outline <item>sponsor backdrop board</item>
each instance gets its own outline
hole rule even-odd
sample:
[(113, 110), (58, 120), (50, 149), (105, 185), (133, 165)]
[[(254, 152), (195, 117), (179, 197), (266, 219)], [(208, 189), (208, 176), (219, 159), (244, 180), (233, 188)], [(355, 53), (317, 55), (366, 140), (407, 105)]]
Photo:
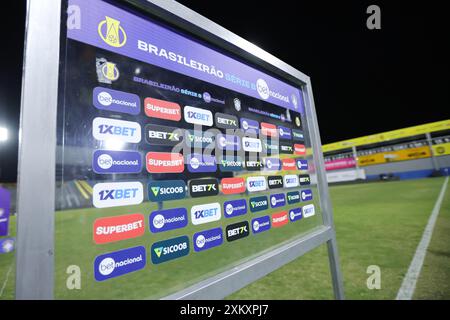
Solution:
[[(151, 12), (134, 11), (133, 7), (109, 1), (63, 0), (60, 77), (58, 103), (57, 128), (54, 297), (58, 299), (125, 299), (162, 298), (225, 271), (281, 245), (312, 233), (324, 226), (317, 183), (311, 181), (315, 159), (305, 150), (313, 150), (313, 144), (307, 111), (305, 82), (288, 82), (239, 57), (224, 51), (152, 16)], [(81, 289), (68, 288), (66, 271), (69, 266), (78, 266), (81, 273)]]

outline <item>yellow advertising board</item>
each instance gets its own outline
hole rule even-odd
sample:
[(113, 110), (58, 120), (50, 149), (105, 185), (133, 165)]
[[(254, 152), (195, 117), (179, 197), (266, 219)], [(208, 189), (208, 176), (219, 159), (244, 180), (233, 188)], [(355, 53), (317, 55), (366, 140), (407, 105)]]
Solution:
[(440, 144), (434, 145), (432, 146), (434, 155), (437, 156), (450, 155), (450, 143), (443, 143), (445, 144)]
[(359, 166), (366, 166), (370, 165), (381, 164), (391, 162), (401, 161), (418, 159), (431, 157), (431, 153), (428, 146), (424, 146), (422, 147), (412, 148), (395, 151), (389, 152), (378, 153), (370, 155), (360, 156), (358, 158), (358, 162)]

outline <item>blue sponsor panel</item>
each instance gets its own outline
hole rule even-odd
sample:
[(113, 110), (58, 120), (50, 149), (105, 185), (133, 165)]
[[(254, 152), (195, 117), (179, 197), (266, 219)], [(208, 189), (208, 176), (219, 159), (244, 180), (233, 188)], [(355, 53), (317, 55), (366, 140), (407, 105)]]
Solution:
[(149, 182), (148, 187), (148, 197), (150, 201), (158, 202), (181, 199), (185, 198), (186, 194), (186, 183), (182, 180), (170, 180), (158, 181), (154, 180)]
[(259, 132), (259, 123), (258, 121), (246, 118), (241, 118), (240, 121), (240, 125), (242, 129), (243, 129), (245, 133), (254, 134), (258, 134)]
[(286, 202), (285, 194), (284, 193), (280, 193), (278, 194), (274, 194), (270, 195), (270, 203), (272, 208), (276, 208), (278, 207), (285, 206)]
[(15, 246), (15, 239), (13, 238), (2, 238), (4, 239), (0, 239), (0, 254), (2, 254), (9, 253), (13, 251)]
[(212, 229), (208, 230), (205, 230), (194, 234), (193, 238), (194, 252), (198, 252), (210, 249), (214, 247), (220, 246), (223, 242), (223, 235), (222, 228), (217, 228)]
[(271, 221), (270, 216), (263, 216), (261, 217), (260, 217), (252, 219), (251, 223), (252, 225), (252, 230), (254, 234), (260, 233), (266, 231), (268, 231), (271, 227)]
[(216, 161), (214, 156), (198, 154), (195, 153), (187, 155), (186, 160), (187, 167), (189, 172), (193, 173), (210, 172), (216, 172), (217, 168)]
[(253, 212), (257, 212), (265, 210), (269, 209), (268, 208), (268, 197), (266, 196), (261, 196), (257, 197), (253, 197), (249, 199), (249, 203), (250, 211)]
[(96, 87), (93, 91), (93, 104), (97, 109), (130, 114), (135, 115), (140, 114), (140, 101), (139, 97), (135, 94), (125, 92), (101, 87)]
[(216, 138), (217, 145), (219, 149), (224, 150), (230, 150), (234, 151), (236, 150), (240, 150), (241, 148), (240, 138), (238, 136), (229, 134), (226, 135), (222, 134), (218, 134)]
[(280, 139), (292, 140), (292, 134), (291, 129), (283, 126), (278, 126), (279, 135)]
[(0, 236), (7, 236), (9, 232), (10, 208), (11, 198), (11, 194), (7, 189), (0, 187)]
[(236, 200), (232, 200), (224, 202), (223, 206), (224, 210), (224, 215), (226, 218), (230, 218), (246, 214), (247, 212), (247, 204), (245, 199), (240, 199)]
[(309, 169), (308, 162), (307, 160), (301, 159), (296, 159), (296, 162), (298, 170), (307, 170)]
[(293, 222), (301, 219), (302, 217), (302, 208), (300, 207), (298, 208), (294, 208), (289, 210), (289, 218), (291, 222)]
[(299, 191), (295, 191), (291, 192), (288, 192), (287, 195), (287, 201), (289, 205), (297, 203), (301, 202), (300, 201), (300, 195)]
[(97, 281), (102, 281), (136, 271), (144, 268), (146, 264), (146, 249), (142, 246), (138, 246), (104, 254), (96, 257), (94, 263), (94, 276)]
[(189, 239), (186, 235), (174, 238), (157, 242), (152, 245), (150, 250), (151, 252), (151, 259), (153, 264), (158, 264), (179, 258), (188, 255), (190, 250)]
[(301, 194), (301, 200), (305, 202), (306, 201), (311, 201), (313, 198), (313, 194), (311, 189), (304, 189), (306, 190), (302, 190), (300, 194)]
[(281, 170), (282, 164), (279, 158), (265, 158), (264, 160), (265, 168), (269, 171), (277, 171)]
[(154, 233), (164, 232), (165, 231), (182, 228), (186, 226), (188, 222), (187, 212), (186, 208), (172, 208), (170, 209), (160, 210), (152, 212), (149, 217), (149, 221), (150, 231)]
[(142, 169), (142, 157), (140, 153), (136, 151), (120, 151), (100, 150), (96, 150), (93, 155), (92, 166), (95, 173), (101, 174), (124, 173), (140, 173)]

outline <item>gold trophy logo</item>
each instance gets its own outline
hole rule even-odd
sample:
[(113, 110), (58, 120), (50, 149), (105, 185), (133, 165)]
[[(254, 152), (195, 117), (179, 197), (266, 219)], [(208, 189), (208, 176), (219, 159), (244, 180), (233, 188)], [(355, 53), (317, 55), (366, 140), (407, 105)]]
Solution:
[(104, 63), (101, 69), (103, 76), (107, 79), (113, 81), (117, 80), (119, 77), (119, 71), (117, 68), (115, 63), (107, 62), (105, 63)]
[(105, 16), (105, 20), (101, 21), (98, 26), (98, 33), (102, 40), (109, 45), (115, 47), (121, 47), (125, 44), (127, 40), (127, 36), (122, 26), (120, 26), (120, 21), (107, 16)]

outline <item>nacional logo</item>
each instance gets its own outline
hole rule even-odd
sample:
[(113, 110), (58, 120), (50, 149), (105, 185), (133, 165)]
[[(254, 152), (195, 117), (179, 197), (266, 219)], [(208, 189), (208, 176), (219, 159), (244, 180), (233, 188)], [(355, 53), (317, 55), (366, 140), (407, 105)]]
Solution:
[(241, 146), (240, 142), (240, 138), (238, 136), (229, 134), (223, 135), (225, 134), (218, 134), (216, 138), (218, 148), (222, 150), (240, 150)]
[(299, 175), (299, 182), (301, 186), (308, 185), (312, 184), (311, 183), (311, 180), (309, 175), (307, 174), (303, 174), (305, 175)]
[(241, 157), (237, 156), (222, 156), (220, 159), (219, 163), (219, 167), (222, 172), (231, 172), (240, 171), (244, 168), (244, 163)]
[(249, 236), (249, 225), (248, 221), (244, 221), (236, 223), (227, 226), (226, 229), (226, 237), (228, 242), (230, 242), (244, 238), (248, 236)]
[(216, 127), (223, 129), (236, 129), (239, 127), (238, 122), (238, 118), (235, 116), (222, 113), (215, 113), (215, 119)]
[(296, 167), (295, 159), (289, 158), (285, 158), (287, 159), (282, 159), (282, 166), (283, 170), (294, 170), (298, 169)]
[(148, 200), (155, 202), (160, 202), (181, 199), (185, 198), (186, 194), (186, 183), (182, 180), (166, 180), (158, 181), (154, 180), (149, 182), (148, 187)]
[(243, 137), (242, 140), (243, 147), (244, 151), (253, 152), (261, 152), (262, 150), (262, 144), (260, 139), (248, 137)]
[(173, 121), (181, 121), (181, 109), (180, 105), (176, 103), (158, 99), (147, 97), (149, 98), (145, 98), (144, 103), (145, 109), (145, 113), (148, 117), (161, 119)]
[(279, 158), (265, 158), (264, 161), (266, 169), (270, 171), (277, 171), (281, 169), (281, 162)]
[(96, 219), (93, 226), (93, 239), (96, 244), (100, 244), (114, 242), (138, 237), (143, 235), (145, 231), (144, 223), (145, 219), (143, 214), (133, 214), (100, 218)]
[(120, 24), (120, 21), (110, 17), (105, 16), (105, 20), (101, 21), (98, 26), (98, 33), (100, 37), (104, 42), (110, 46), (118, 48), (123, 46), (126, 44), (127, 38), (126, 32)]
[(139, 143), (141, 140), (141, 127), (139, 123), (135, 122), (120, 120), (99, 117), (95, 117), (93, 121), (92, 128), (93, 137), (98, 140), (108, 140), (115, 139), (119, 140), (123, 142), (132, 143)]
[(253, 192), (262, 191), (266, 190), (267, 188), (266, 178), (263, 176), (258, 176), (254, 177), (247, 177), (247, 189), (249, 192)]
[(100, 174), (125, 173), (137, 173), (141, 172), (142, 168), (142, 157), (140, 153), (136, 151), (120, 151), (100, 150), (96, 150), (93, 155), (92, 166), (95, 173)]
[(259, 78), (256, 83), (256, 88), (258, 93), (262, 99), (266, 100), (268, 99), (270, 95), (270, 91), (266, 81), (260, 78)]
[(254, 197), (249, 199), (250, 209), (251, 212), (256, 212), (266, 210), (268, 209), (268, 200), (267, 196), (261, 196), (257, 197)]
[(183, 155), (177, 153), (155, 152), (148, 152), (146, 155), (146, 168), (149, 173), (180, 173), (184, 171), (184, 160)]
[(102, 281), (136, 271), (144, 268), (146, 264), (146, 251), (144, 246), (140, 246), (130, 248), (104, 254), (96, 257), (94, 261), (94, 276), (97, 281)]
[(294, 144), (294, 154), (299, 155), (305, 155), (306, 153), (306, 149), (305, 145), (301, 144)]
[(123, 206), (134, 205), (142, 203), (143, 199), (143, 187), (142, 183), (138, 182), (113, 182), (111, 183), (97, 183), (93, 188), (93, 203), (94, 207), (99, 208), (103, 208), (119, 206)]
[(222, 192), (227, 195), (230, 194), (236, 194), (245, 192), (246, 189), (245, 182), (244, 178), (236, 177), (234, 178), (223, 178), (221, 181), (222, 188)]
[(278, 133), (277, 126), (269, 123), (261, 122), (261, 134), (266, 136), (273, 137), (277, 137), (278, 135)]
[(266, 231), (267, 231), (271, 228), (271, 224), (270, 220), (271, 220), (269, 216), (263, 216), (253, 219), (251, 222), (252, 226), (252, 230), (254, 234), (260, 233)]
[(289, 217), (290, 221), (294, 222), (295, 221), (300, 220), (302, 217), (302, 208), (295, 208), (290, 210), (289, 211)]
[(191, 220), (193, 225), (198, 225), (211, 222), (220, 220), (221, 216), (221, 207), (219, 203), (212, 203), (208, 204), (195, 205), (191, 209)]
[(219, 191), (219, 187), (218, 180), (214, 178), (210, 178), (206, 179), (200, 179), (190, 180), (189, 184), (189, 188), (191, 197), (196, 198), (196, 197), (213, 196), (217, 195)]
[(187, 158), (186, 160), (188, 171), (193, 173), (206, 172), (216, 172), (217, 168), (215, 156), (198, 154), (197, 153), (193, 153), (186, 156)]
[(290, 140), (292, 138), (292, 134), (291, 129), (286, 127), (280, 126), (279, 127), (279, 135), (281, 139), (285, 139)]
[(146, 143), (153, 145), (159, 145), (174, 146), (182, 142), (184, 134), (182, 129), (174, 127), (163, 126), (152, 124), (146, 124), (145, 129)]
[(275, 227), (280, 227), (285, 225), (289, 222), (288, 213), (285, 211), (283, 211), (272, 215), (272, 227), (277, 228)]
[(291, 188), (299, 186), (299, 179), (297, 175), (285, 175), (283, 179), (284, 179), (284, 187), (287, 188)]
[(268, 183), (269, 189), (283, 188), (283, 177), (281, 176), (268, 176)]
[(309, 204), (302, 207), (302, 211), (303, 217), (307, 218), (313, 216), (315, 213), (315, 208), (313, 204)]
[(237, 200), (232, 200), (224, 202), (223, 206), (224, 210), (224, 216), (227, 218), (243, 215), (247, 213), (247, 204), (245, 199), (239, 199)]
[(130, 114), (135, 115), (140, 114), (140, 99), (137, 95), (107, 88), (99, 87), (95, 87), (93, 91), (93, 104), (97, 109)]
[(216, 228), (199, 232), (194, 234), (193, 239), (194, 249), (197, 253), (198, 252), (210, 249), (214, 247), (219, 246), (223, 243), (223, 239), (222, 228), (218, 227), (220, 228)]
[(187, 210), (184, 208), (173, 208), (169, 209), (154, 211), (150, 214), (149, 219), (150, 231), (153, 233), (157, 233), (177, 229), (185, 227), (188, 223)]
[(189, 239), (186, 235), (174, 238), (157, 242), (152, 245), (150, 250), (151, 254), (151, 259), (153, 264), (158, 264), (179, 258), (188, 255), (190, 250), (189, 243)]
[(187, 123), (202, 125), (207, 126), (213, 126), (213, 117), (211, 111), (193, 107), (191, 106), (185, 106), (184, 109), (184, 118)]
[(313, 199), (313, 195), (311, 190), (310, 189), (306, 189), (301, 191), (301, 195), (302, 201), (309, 201)]
[(300, 195), (299, 191), (295, 191), (291, 192), (288, 192), (287, 195), (287, 201), (289, 205), (292, 204), (294, 204), (300, 202)]
[(309, 166), (308, 165), (308, 161), (303, 159), (296, 159), (297, 168), (300, 170), (308, 170)]
[(249, 133), (258, 134), (259, 130), (259, 122), (254, 120), (245, 118), (241, 118), (240, 121), (240, 125), (244, 132)]
[(270, 203), (272, 208), (280, 207), (285, 205), (286, 203), (286, 201), (284, 193), (280, 193), (278, 194), (274, 194), (270, 196)]

